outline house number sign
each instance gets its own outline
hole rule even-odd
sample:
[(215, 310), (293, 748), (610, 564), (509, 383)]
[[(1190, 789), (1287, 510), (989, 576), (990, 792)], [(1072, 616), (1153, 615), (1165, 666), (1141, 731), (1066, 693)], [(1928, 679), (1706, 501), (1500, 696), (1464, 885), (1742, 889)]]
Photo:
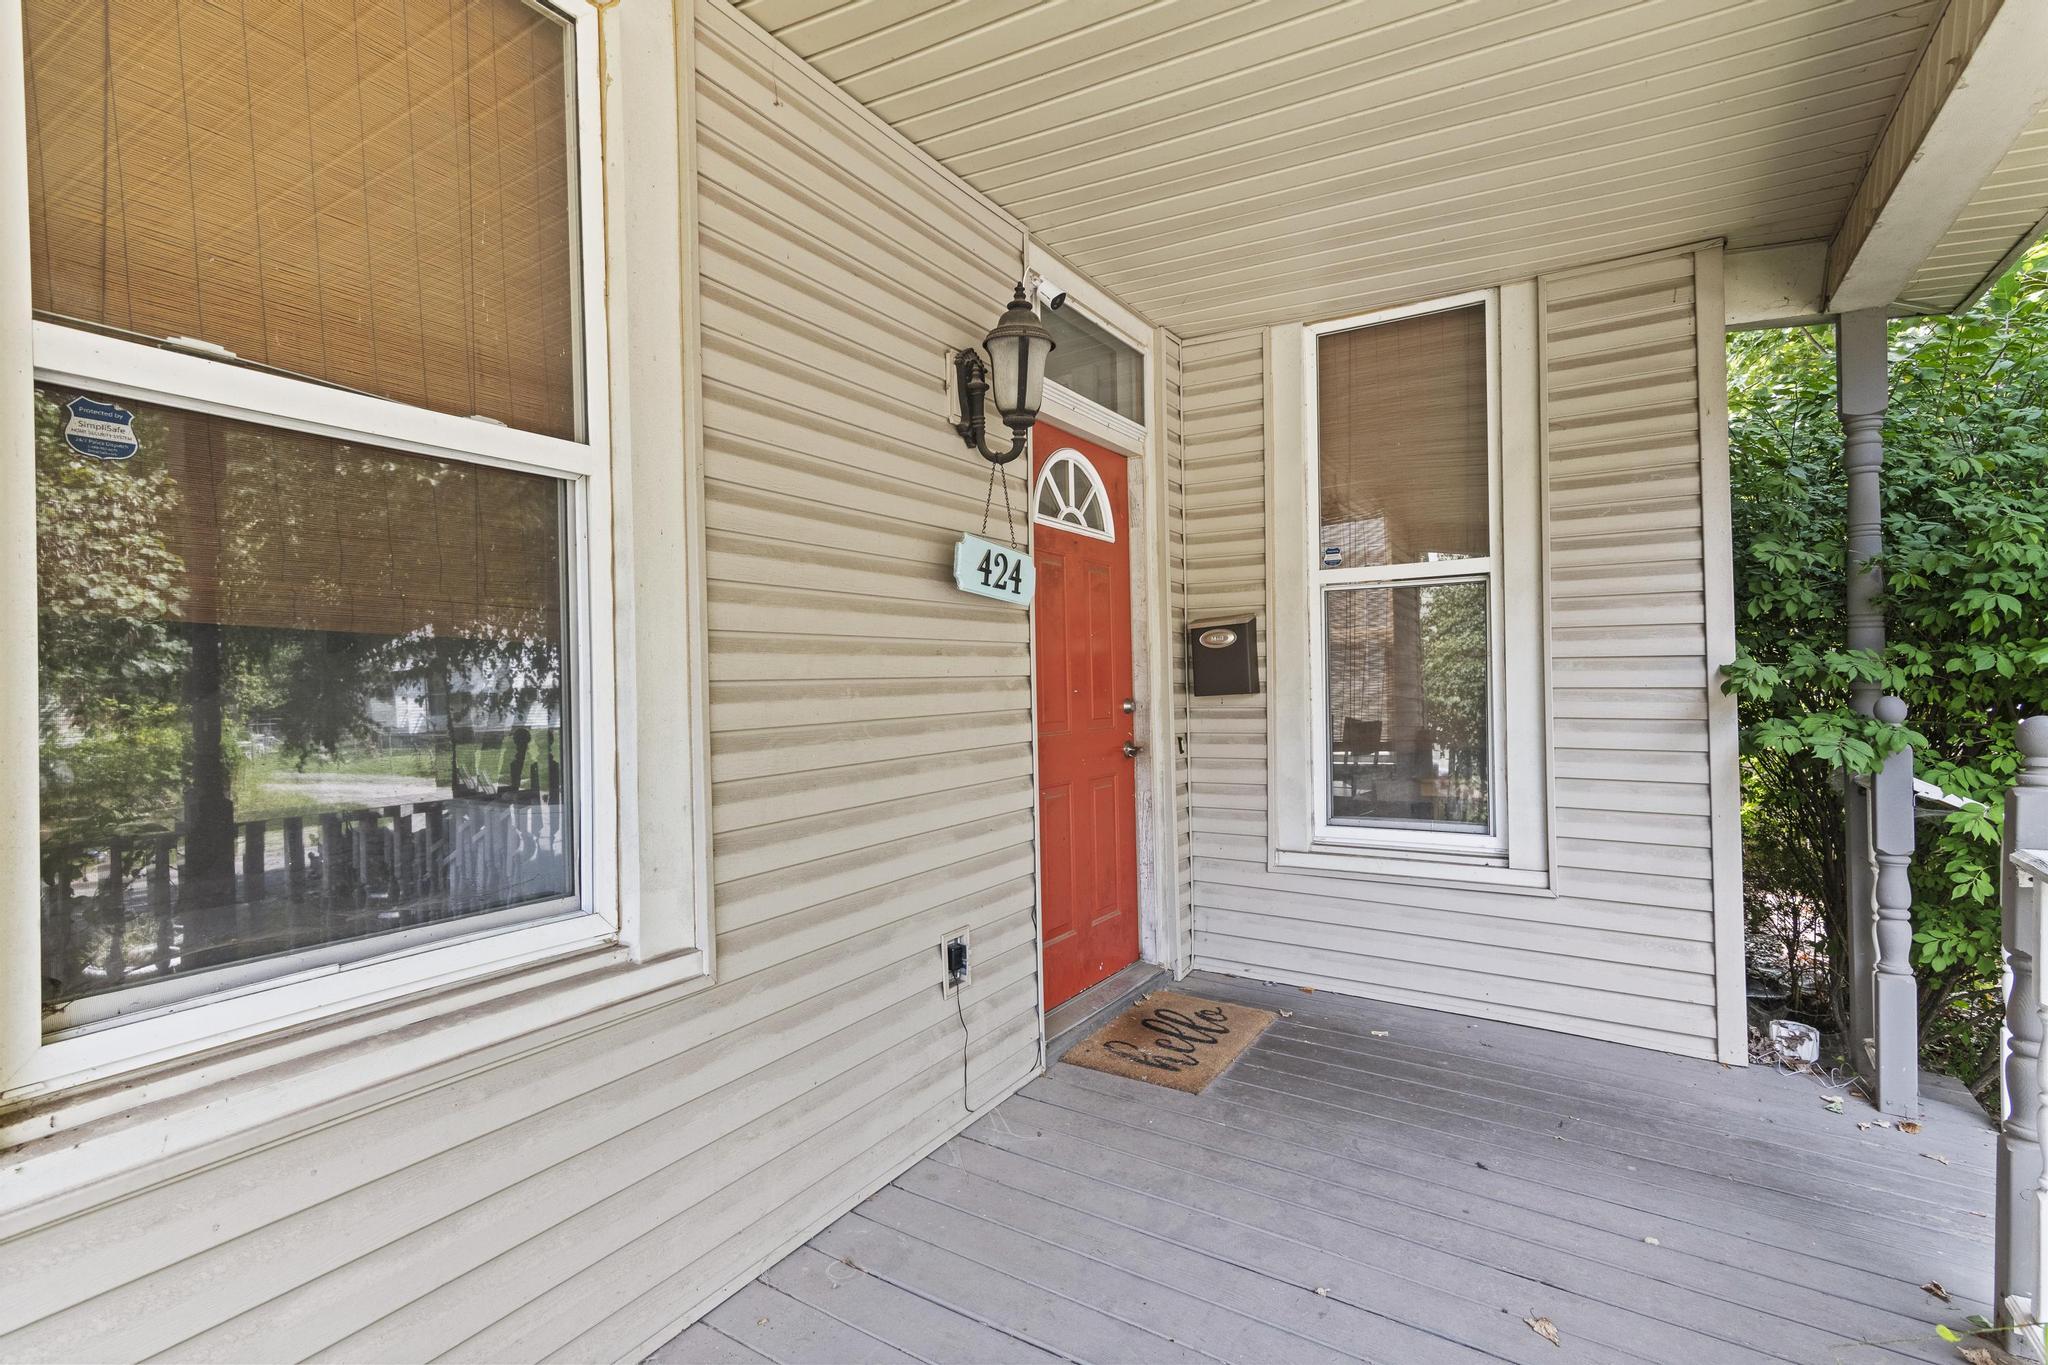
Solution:
[(1028, 553), (966, 533), (956, 545), (953, 568), (956, 585), (965, 592), (1023, 607), (1029, 607), (1035, 587), (1035, 569)]

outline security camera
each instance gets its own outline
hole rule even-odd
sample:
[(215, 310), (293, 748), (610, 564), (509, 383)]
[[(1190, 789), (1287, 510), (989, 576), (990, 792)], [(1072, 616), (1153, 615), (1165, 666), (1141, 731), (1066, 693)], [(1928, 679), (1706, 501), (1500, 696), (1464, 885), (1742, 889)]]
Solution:
[(1045, 300), (1049, 310), (1057, 311), (1067, 303), (1068, 295), (1063, 291), (1053, 293)]

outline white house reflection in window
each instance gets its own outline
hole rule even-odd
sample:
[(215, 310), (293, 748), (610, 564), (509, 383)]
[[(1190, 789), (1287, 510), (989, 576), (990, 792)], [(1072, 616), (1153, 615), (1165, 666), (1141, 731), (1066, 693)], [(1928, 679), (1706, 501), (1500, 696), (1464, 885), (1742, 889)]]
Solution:
[(43, 999), (49, 1005), (179, 975), (574, 896), (573, 767), (565, 747), (563, 481), (227, 419), (128, 398), (136, 447), (123, 459), (94, 458), (65, 439), (66, 409), (78, 392), (45, 385), (36, 390)]

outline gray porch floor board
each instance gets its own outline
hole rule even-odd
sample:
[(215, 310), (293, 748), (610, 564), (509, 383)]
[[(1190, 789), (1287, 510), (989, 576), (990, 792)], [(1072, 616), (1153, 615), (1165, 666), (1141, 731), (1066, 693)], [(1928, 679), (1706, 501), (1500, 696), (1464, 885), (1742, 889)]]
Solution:
[[(1934, 1329), (1988, 1310), (1995, 1133), (1951, 1087), (1931, 1092), (1918, 1134), (1887, 1127), (1852, 1092), (1834, 1115), (1819, 1081), (1232, 978), (1193, 976), (1183, 989), (1289, 1012), (1199, 1097), (1060, 1064), (655, 1353), (659, 1362), (1038, 1361), (1533, 1362), (1862, 1362), (1958, 1359)], [(1561, 1334), (1560, 1350), (1523, 1320), (1547, 1317)], [(1919, 1287), (1933, 1280), (1954, 1295), (1946, 1305)]]

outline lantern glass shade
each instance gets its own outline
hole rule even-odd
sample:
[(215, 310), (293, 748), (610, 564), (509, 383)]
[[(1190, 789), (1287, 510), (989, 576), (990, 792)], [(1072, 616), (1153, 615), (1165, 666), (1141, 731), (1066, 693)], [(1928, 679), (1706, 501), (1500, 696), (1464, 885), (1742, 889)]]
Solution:
[(1024, 286), (1020, 283), (1004, 314), (983, 342), (988, 356), (991, 395), (1005, 424), (1020, 431), (1032, 424), (1041, 405), (1047, 358), (1056, 342), (1037, 316)]
[(990, 359), (992, 397), (1007, 425), (1030, 425), (1042, 403), (1046, 361), (1052, 346), (1050, 336), (1031, 334), (1017, 330), (1002, 329), (989, 336), (986, 344)]
[(1014, 358), (995, 362), (996, 375), (1009, 375), (995, 384), (995, 404), (1010, 426), (1031, 426), (1044, 402), (1044, 358), (1053, 353), (1053, 339), (1042, 336), (1007, 336), (1000, 343)]

